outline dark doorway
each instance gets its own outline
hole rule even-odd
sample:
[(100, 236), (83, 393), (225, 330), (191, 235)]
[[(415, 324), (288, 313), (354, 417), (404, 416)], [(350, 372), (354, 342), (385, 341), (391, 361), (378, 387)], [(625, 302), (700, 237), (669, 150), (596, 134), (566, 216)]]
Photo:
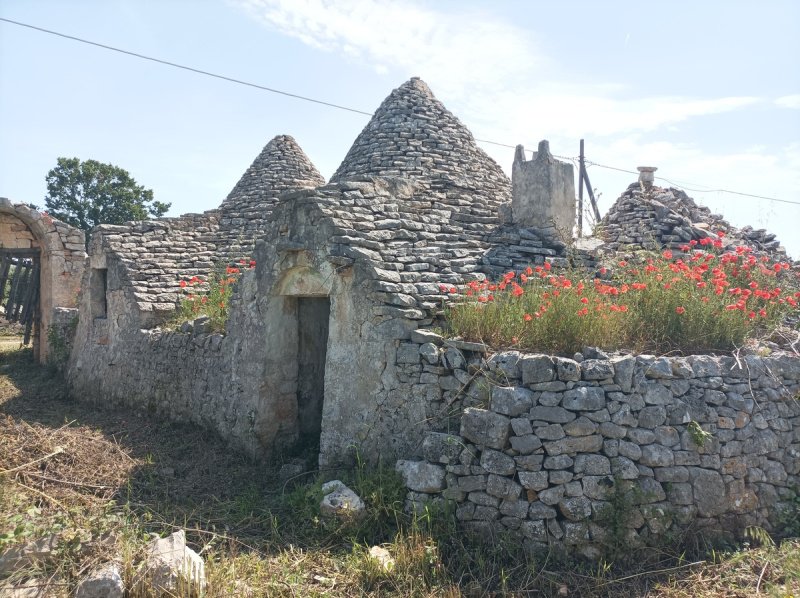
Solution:
[(24, 344), (28, 344), (38, 324), (39, 314), (40, 275), (39, 249), (0, 249), (0, 316), (11, 322), (17, 322), (23, 326), (24, 332)]
[(298, 336), (298, 391), (297, 398), (299, 439), (302, 449), (318, 449), (321, 429), (327, 342), (328, 338), (330, 310), (330, 301), (328, 297), (300, 297), (297, 304)]

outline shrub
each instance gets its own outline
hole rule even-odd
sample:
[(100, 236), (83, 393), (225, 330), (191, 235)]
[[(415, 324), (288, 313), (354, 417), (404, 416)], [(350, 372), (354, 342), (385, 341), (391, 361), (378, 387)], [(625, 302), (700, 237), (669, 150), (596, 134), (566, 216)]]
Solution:
[(241, 260), (238, 266), (227, 266), (224, 271), (213, 272), (206, 281), (197, 276), (183, 277), (179, 284), (186, 294), (182, 299), (177, 311), (177, 316), (179, 321), (193, 320), (204, 316), (209, 318), (210, 328), (215, 331), (223, 331), (229, 315), (229, 304), (235, 283), (237, 282), (243, 268), (255, 268), (255, 260)]
[[(453, 301), (444, 310), (450, 333), (497, 347), (508, 347), (569, 355), (587, 345), (644, 352), (666, 353), (671, 351), (694, 352), (734, 349), (759, 332), (769, 331), (778, 325), (800, 302), (796, 274), (788, 272), (789, 264), (755, 258), (747, 247), (739, 247), (721, 254), (716, 251), (722, 241), (709, 238), (700, 242), (701, 248), (685, 244), (683, 256), (675, 257), (670, 250), (659, 254), (645, 253), (632, 260), (620, 260), (612, 269), (603, 267), (593, 278), (585, 271), (568, 271), (558, 274), (547, 264), (528, 268), (522, 273), (508, 272), (499, 282), (474, 281), (462, 288), (440, 285)], [(791, 290), (781, 287), (786, 282)]]

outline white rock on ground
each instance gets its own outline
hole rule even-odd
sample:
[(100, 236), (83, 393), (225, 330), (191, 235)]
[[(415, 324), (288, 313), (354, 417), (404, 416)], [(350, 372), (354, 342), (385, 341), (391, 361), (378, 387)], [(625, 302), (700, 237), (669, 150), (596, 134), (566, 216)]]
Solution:
[(154, 540), (147, 545), (144, 566), (144, 577), (156, 591), (175, 592), (183, 582), (202, 593), (205, 589), (206, 583), (203, 559), (195, 552), (186, 546), (184, 530), (180, 530), (167, 537)]
[(370, 556), (380, 564), (384, 570), (389, 571), (393, 569), (395, 565), (395, 561), (387, 549), (380, 546), (372, 546), (369, 552)]
[(76, 589), (75, 598), (123, 598), (124, 594), (124, 583), (121, 568), (119, 564), (114, 562), (109, 562), (104, 564), (90, 572), (78, 585)]
[(323, 484), (322, 489), (324, 496), (320, 504), (321, 514), (329, 516), (334, 516), (351, 518), (358, 517), (365, 512), (365, 504), (356, 493), (339, 480), (334, 480)]

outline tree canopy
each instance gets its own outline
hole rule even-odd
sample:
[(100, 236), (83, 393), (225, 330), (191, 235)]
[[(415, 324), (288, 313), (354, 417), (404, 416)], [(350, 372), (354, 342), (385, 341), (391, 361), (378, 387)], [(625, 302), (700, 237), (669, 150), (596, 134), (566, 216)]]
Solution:
[(99, 224), (121, 224), (128, 221), (145, 220), (149, 217), (159, 217), (166, 213), (171, 204), (153, 200), (153, 191), (138, 185), (128, 172), (120, 167), (91, 160), (82, 161), (77, 158), (67, 158), (59, 157), (55, 168), (49, 171), (46, 177), (48, 194), (45, 198), (46, 209), (50, 215), (87, 232)]

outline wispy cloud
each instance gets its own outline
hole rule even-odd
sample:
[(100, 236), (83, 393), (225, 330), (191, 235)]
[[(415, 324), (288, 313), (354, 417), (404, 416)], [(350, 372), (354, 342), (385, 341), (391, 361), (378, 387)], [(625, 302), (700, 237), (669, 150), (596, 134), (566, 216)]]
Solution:
[[(471, 128), (477, 137), (512, 144), (549, 138), (555, 153), (574, 155), (577, 138), (592, 138), (592, 157), (607, 164), (633, 170), (640, 164), (654, 164), (666, 178), (780, 197), (793, 197), (787, 190), (800, 188), (799, 146), (739, 149), (729, 152), (705, 146), (697, 139), (679, 143), (660, 140), (691, 119), (745, 110), (758, 105), (800, 109), (800, 95), (789, 95), (773, 100), (749, 96), (705, 97), (649, 94), (646, 86), (634, 88), (622, 81), (596, 81), (574, 84), (567, 65), (558, 64), (558, 56), (549, 56), (532, 33), (490, 12), (467, 7), (446, 11), (434, 3), (381, 0), (229, 0), (270, 29), (295, 38), (312, 47), (339, 54), (379, 72), (397, 74), (398, 78), (419, 75), (428, 82), (439, 98)], [(715, 193), (691, 193), (740, 224), (750, 220), (756, 206), (762, 222), (787, 240), (791, 235), (776, 210), (782, 205)], [(591, 181), (606, 191), (605, 207), (637, 176), (594, 168)], [(503, 166), (510, 167), (513, 151), (488, 144), (483, 148)]]
[(800, 94), (793, 95), (784, 96), (777, 98), (774, 102), (777, 106), (785, 108), (796, 109), (800, 109)]
[(360, 61), (379, 72), (397, 69), (404, 71), (406, 75), (417, 75), (430, 82), (435, 82), (442, 92), (458, 94), (477, 84), (489, 85), (518, 77), (523, 72), (540, 66), (544, 58), (528, 35), (512, 24), (499, 20), (482, 10), (467, 8), (445, 14), (427, 5), (386, 0), (232, 0), (251, 16), (277, 32), (296, 38), (312, 47), (331, 52), (338, 52), (354, 60)]
[(447, 12), (420, 3), (383, 0), (232, 0), (252, 17), (272, 29), (325, 51), (336, 52), (363, 63), (382, 73), (397, 69), (403, 76), (418, 75), (428, 82), (439, 97), (475, 129), (489, 128), (516, 134), (521, 130), (541, 130), (543, 135), (584, 136), (650, 131), (699, 116), (741, 109), (760, 101), (752, 97), (728, 97), (705, 99), (686, 97), (639, 97), (619, 99), (620, 93), (632, 91), (615, 83), (576, 85), (546, 80), (545, 73), (558, 71), (553, 62), (538, 47), (530, 32), (485, 11), (468, 8)]

